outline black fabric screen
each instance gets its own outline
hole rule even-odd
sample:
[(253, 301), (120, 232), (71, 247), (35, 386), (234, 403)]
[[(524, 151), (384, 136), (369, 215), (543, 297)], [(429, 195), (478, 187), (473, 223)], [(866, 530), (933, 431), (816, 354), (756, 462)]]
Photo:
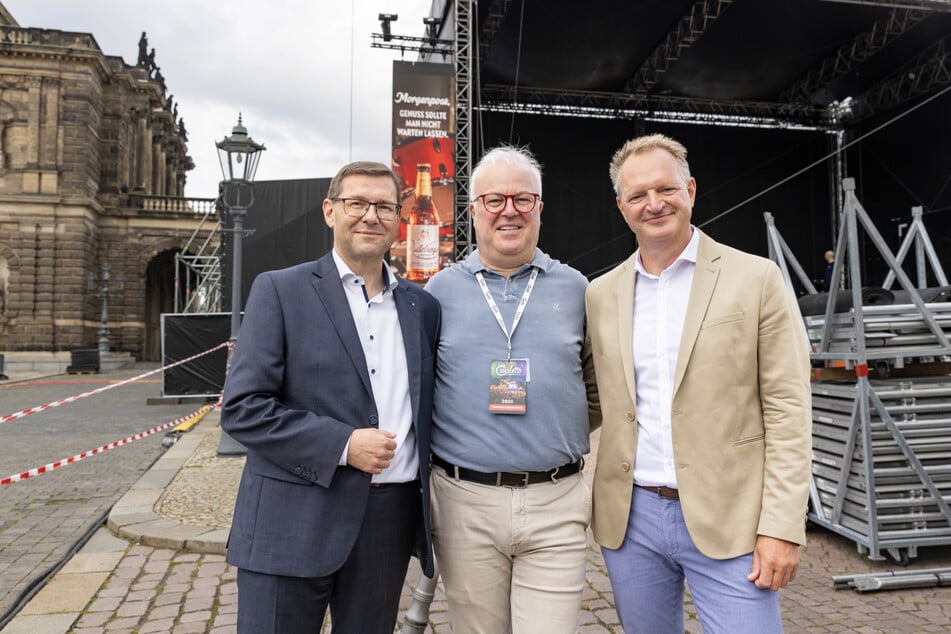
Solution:
[[(283, 268), (319, 258), (332, 248), (333, 236), (323, 217), (322, 204), (330, 185), (330, 178), (274, 181), (261, 181), (254, 184), (254, 202), (249, 208), (244, 223), (246, 230), (253, 230), (252, 234), (244, 236), (242, 246), (242, 310), (245, 305), (250, 287), (255, 277), (262, 272)], [(223, 277), (223, 310), (231, 309), (232, 251), (233, 234), (226, 231), (223, 236), (224, 246), (221, 258)], [(225, 209), (221, 218), (226, 229), (231, 229), (232, 220)]]
[[(161, 314), (162, 333), (163, 367), (215, 347), (228, 340), (230, 333), (230, 313), (209, 313), (205, 314)], [(223, 390), (227, 359), (227, 348), (222, 348), (176, 367), (163, 370), (162, 396), (217, 396)]]

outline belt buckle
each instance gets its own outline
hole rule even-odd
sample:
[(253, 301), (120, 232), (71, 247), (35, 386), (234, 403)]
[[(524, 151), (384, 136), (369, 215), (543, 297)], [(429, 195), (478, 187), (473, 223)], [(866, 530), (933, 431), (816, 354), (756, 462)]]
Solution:
[(522, 481), (518, 483), (508, 484), (503, 485), (502, 480), (503, 472), (496, 472), (496, 486), (509, 486), (515, 488), (521, 488), (526, 486), (529, 484), (530, 472), (526, 471), (520, 471), (518, 472), (509, 472), (505, 475), (517, 475), (522, 477)]
[(561, 466), (554, 468), (549, 474), (550, 479), (553, 483), (554, 482), (558, 479), (557, 475), (561, 468)]

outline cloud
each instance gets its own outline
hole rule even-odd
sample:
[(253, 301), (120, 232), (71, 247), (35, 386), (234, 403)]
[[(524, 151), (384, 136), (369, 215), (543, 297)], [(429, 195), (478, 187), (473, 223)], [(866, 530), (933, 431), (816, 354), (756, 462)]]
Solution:
[[(137, 61), (140, 32), (146, 31), (151, 48), (188, 131), (188, 149), (197, 167), (187, 175), (186, 196), (215, 197), (220, 174), (215, 143), (230, 133), (240, 111), (251, 138), (267, 147), (259, 166), (257, 180), (330, 177), (350, 158), (389, 161), (391, 62), (401, 57), (397, 51), (370, 48), (370, 33), (381, 31), (377, 15), (382, 12), (400, 14), (392, 29), (398, 34), (420, 36), (432, 0), (346, 1), (273, 0), (267, 3), (237, 0), (226, 3), (214, 0), (99, 0), (79, 3), (74, 0), (4, 0), (4, 4), (21, 26), (91, 33), (106, 55), (121, 56), (130, 65)], [(406, 60), (415, 59), (415, 53), (406, 53)]]

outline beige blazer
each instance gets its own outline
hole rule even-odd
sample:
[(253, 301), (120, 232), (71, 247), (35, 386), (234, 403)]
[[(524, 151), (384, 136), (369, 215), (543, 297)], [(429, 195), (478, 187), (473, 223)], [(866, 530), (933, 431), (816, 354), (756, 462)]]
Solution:
[[(681, 502), (687, 528), (699, 550), (711, 558), (730, 558), (751, 552), (758, 533), (804, 545), (811, 462), (811, 402), (808, 345), (799, 311), (775, 263), (722, 245), (701, 233), (698, 257), (681, 340), (673, 390), (672, 417), (673, 450)], [(632, 334), (635, 269), (633, 256), (589, 285), (585, 297), (603, 420), (593, 490), (593, 532), (600, 545), (614, 549), (621, 545), (628, 525), (637, 432)]]

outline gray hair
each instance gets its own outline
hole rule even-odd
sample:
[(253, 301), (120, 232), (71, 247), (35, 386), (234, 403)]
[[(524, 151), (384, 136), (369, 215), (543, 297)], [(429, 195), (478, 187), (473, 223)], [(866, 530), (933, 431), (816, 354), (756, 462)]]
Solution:
[[(470, 174), (470, 186), (474, 185), (486, 167), (496, 163), (504, 163), (511, 167), (521, 166), (529, 169), (534, 175), (538, 183), (538, 192), (541, 196), (542, 166), (529, 149), (525, 147), (504, 144), (485, 152)], [(470, 188), (470, 201), (475, 203), (475, 190)]]

